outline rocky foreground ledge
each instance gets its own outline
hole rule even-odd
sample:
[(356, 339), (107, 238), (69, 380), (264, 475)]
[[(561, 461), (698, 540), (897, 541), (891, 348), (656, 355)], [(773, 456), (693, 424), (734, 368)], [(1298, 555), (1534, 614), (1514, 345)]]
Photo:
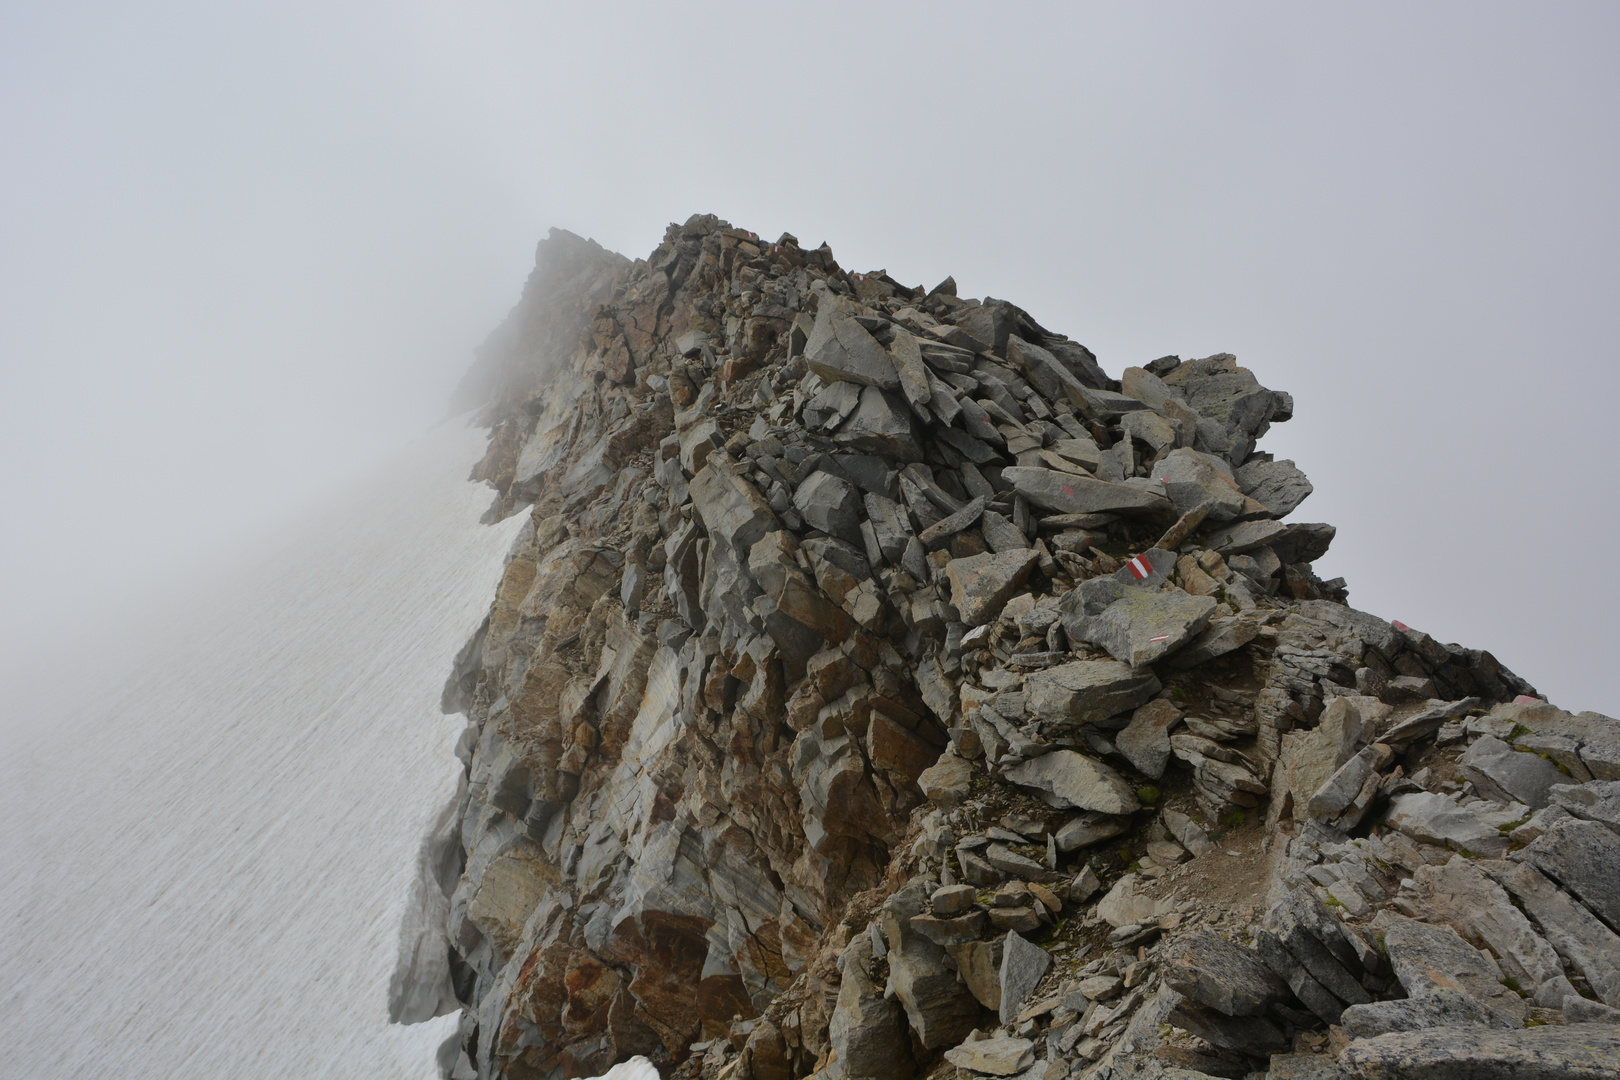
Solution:
[(639, 1053), (668, 1076), (764, 1080), (947, 1077), (1595, 1078), (1620, 1076), (1620, 731), (1612, 718), (1559, 711), (1491, 656), (1346, 607), (1346, 584), (1314, 574), (1334, 527), (1289, 519), (1312, 489), (1302, 471), (1255, 446), (1294, 406), (1225, 354), (1185, 362), (1170, 356), (1109, 378), (1089, 351), (1008, 304), (841, 270), (830, 254), (695, 216), (634, 264), (562, 231), (544, 242), (522, 301), (485, 347), (460, 400), (485, 407), (493, 438), (476, 474), (500, 491), (496, 513), (529, 516), (483, 628), (464, 652), (445, 699), (471, 720), (459, 749), (469, 771), (445, 865), (450, 975), (434, 994), (395, 1006), (407, 1021), (465, 1005), (461, 1034), (441, 1055), (447, 1077), (590, 1076)]

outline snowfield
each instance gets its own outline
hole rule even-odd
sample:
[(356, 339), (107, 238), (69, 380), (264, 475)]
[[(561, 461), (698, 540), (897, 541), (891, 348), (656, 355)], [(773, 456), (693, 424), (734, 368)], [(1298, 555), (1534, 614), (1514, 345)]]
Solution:
[(454, 658), (484, 615), (523, 514), (492, 527), (478, 524), (493, 494), (465, 477), (484, 449), (487, 433), (459, 418), (441, 425), (370, 481), (203, 593), (164, 628), (131, 627), (113, 655), (64, 655), (60, 707), (9, 718), (0, 733), (0, 860), (0, 1075), (32, 1078), (330, 1078), (352, 1080), (436, 1077), (435, 1050), (457, 1027), (454, 1014), (409, 1027), (388, 1024), (388, 991), (421, 837), (456, 789), (461, 767), (451, 752), (463, 718), (440, 713), (439, 698)]

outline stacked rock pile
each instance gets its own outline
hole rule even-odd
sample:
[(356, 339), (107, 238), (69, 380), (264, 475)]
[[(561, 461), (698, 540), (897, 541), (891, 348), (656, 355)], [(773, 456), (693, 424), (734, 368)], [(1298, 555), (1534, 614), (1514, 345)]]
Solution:
[(565, 233), (545, 241), (523, 301), (482, 353), (467, 390), (488, 399), (491, 451), (475, 472), (501, 493), (494, 513), (530, 516), (483, 628), (460, 658), (445, 704), (467, 714), (457, 879), (449, 891), (450, 982), (466, 1010), (443, 1066), (455, 1078), (589, 1075), (640, 1052), (669, 1075), (765, 1080), (932, 1076), (1463, 1076), (1478, 1063), (1573, 1077), (1620, 1043), (1620, 896), (1613, 889), (1620, 724), (1556, 710), (1486, 652), (1451, 645), (1347, 607), (1345, 582), (1317, 577), (1333, 526), (1286, 520), (1312, 490), (1302, 471), (1256, 447), (1295, 407), (1225, 353), (1186, 362), (1169, 356), (1110, 378), (1089, 351), (1009, 304), (842, 270), (831, 255), (699, 217), (672, 228), (650, 260), (631, 263)]

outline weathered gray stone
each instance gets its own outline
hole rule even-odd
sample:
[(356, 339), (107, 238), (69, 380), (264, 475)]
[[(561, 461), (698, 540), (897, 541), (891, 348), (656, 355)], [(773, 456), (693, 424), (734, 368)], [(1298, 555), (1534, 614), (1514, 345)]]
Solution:
[(1499, 856), (1507, 851), (1508, 838), (1446, 796), (1428, 792), (1413, 792), (1392, 798), (1385, 819), (1389, 826), (1417, 840), (1462, 852), (1490, 856)]
[(1211, 504), (1206, 520), (1213, 523), (1228, 522), (1252, 513), (1250, 500), (1241, 492), (1228, 467), (1221, 460), (1185, 447), (1170, 452), (1153, 467), (1151, 478), (1160, 482), (1179, 515), (1205, 503)]
[(1336, 771), (1308, 800), (1305, 810), (1310, 816), (1321, 819), (1333, 819), (1349, 807), (1361, 791), (1368, 778), (1374, 775), (1380, 762), (1388, 760), (1388, 755), (1370, 746), (1362, 749)]
[(1201, 855), (1215, 847), (1204, 829), (1195, 822), (1187, 815), (1167, 808), (1161, 815), (1166, 829), (1194, 856)]
[(946, 566), (946, 574), (952, 589), (952, 601), (965, 624), (971, 627), (987, 624), (997, 618), (1008, 600), (1018, 593), (1039, 561), (1036, 552), (1027, 549), (995, 554), (984, 554), (953, 560)]
[(1168, 515), (1176, 513), (1168, 498), (1162, 494), (1044, 468), (1016, 466), (1003, 469), (1003, 478), (1032, 503), (1063, 514), (1159, 512)]
[(1523, 913), (1515, 907), (1502, 887), (1460, 854), (1443, 866), (1423, 865), (1412, 875), (1418, 894), (1427, 908), (1471, 943), (1490, 948), (1507, 974), (1517, 980), (1527, 992), (1564, 973), (1553, 947), (1537, 933)]
[(1620, 721), (1594, 712), (1588, 712), (1572, 715), (1543, 702), (1497, 706), (1490, 714), (1524, 726), (1539, 735), (1564, 737), (1578, 745), (1580, 758), (1592, 778), (1600, 780), (1620, 780)]
[(918, 777), (918, 785), (928, 799), (937, 806), (948, 809), (960, 804), (968, 795), (973, 774), (972, 767), (965, 760), (947, 752)]
[(1126, 874), (1120, 878), (1098, 904), (1096, 914), (1115, 928), (1132, 925), (1140, 925), (1152, 922), (1173, 910), (1175, 903), (1166, 899), (1154, 899), (1136, 891), (1136, 886), (1140, 878), (1135, 874)]
[(1620, 1025), (1620, 1010), (1582, 997), (1577, 994), (1571, 993), (1563, 999), (1562, 1009), (1567, 1023), (1573, 1024), (1588, 1023), (1601, 1023)]
[(1580, 903), (1575, 901), (1535, 869), (1517, 863), (1486, 861), (1478, 864), (1482, 870), (1507, 887), (1522, 903), (1526, 912), (1537, 921), (1548, 941), (1558, 953), (1584, 975), (1596, 994), (1608, 1005), (1620, 1008), (1620, 938)]
[(868, 519), (884, 557), (893, 566), (901, 566), (908, 541), (912, 538), (912, 531), (904, 510), (899, 504), (884, 496), (867, 493), (863, 499)]
[(861, 495), (851, 483), (827, 472), (819, 471), (813, 473), (800, 484), (793, 497), (793, 505), (808, 524), (832, 536), (857, 544), (861, 543), (860, 526)]
[(906, 1016), (919, 1041), (931, 1050), (960, 1041), (973, 1026), (978, 1014), (978, 1003), (946, 963), (944, 950), (915, 931), (910, 924), (910, 917), (921, 914), (927, 901), (922, 888), (914, 882), (889, 897), (883, 904), (881, 917), (884, 934), (889, 944), (890, 984), (905, 1010)]
[(1227, 556), (1245, 553), (1259, 547), (1273, 543), (1277, 538), (1287, 532), (1289, 527), (1279, 522), (1267, 519), (1263, 520), (1241, 522), (1216, 530), (1209, 540), (1210, 546), (1221, 554)]
[(1055, 835), (1056, 846), (1063, 852), (1072, 852), (1121, 834), (1129, 828), (1128, 820), (1110, 814), (1086, 813), (1064, 824)]
[(1327, 704), (1316, 727), (1308, 731), (1288, 733), (1282, 741), (1281, 764), (1286, 770), (1288, 788), (1296, 809), (1296, 816), (1302, 816), (1310, 799), (1355, 753), (1364, 732), (1364, 722), (1355, 702), (1340, 696)]
[(971, 886), (961, 885), (946, 885), (935, 891), (930, 898), (930, 909), (935, 916), (949, 918), (971, 910), (975, 902), (976, 891)]
[(1174, 670), (1186, 670), (1239, 649), (1253, 640), (1259, 634), (1260, 622), (1251, 618), (1231, 617), (1214, 619), (1204, 631), (1166, 660), (1167, 665)]
[(1000, 1002), (1000, 980), (999, 975), (1003, 946), (1001, 937), (990, 941), (975, 941), (947, 947), (947, 951), (956, 962), (959, 973), (972, 995), (986, 1008), (999, 1012)]
[(945, 1058), (950, 1064), (970, 1071), (993, 1076), (1012, 1076), (1021, 1072), (1032, 1064), (1035, 1058), (1034, 1043), (1029, 1040), (1007, 1035), (964, 1043), (944, 1053)]
[(1620, 836), (1599, 823), (1571, 817), (1554, 823), (1543, 835), (1514, 857), (1531, 864), (1579, 898), (1612, 928), (1620, 926)]
[(833, 435), (833, 440), (840, 445), (909, 462), (921, 461), (923, 456), (909, 407), (898, 395), (875, 386), (867, 386), (862, 389), (858, 406)]
[(1082, 625), (1081, 639), (1104, 647), (1115, 659), (1138, 667), (1152, 663), (1188, 643), (1206, 628), (1218, 605), (1212, 597), (1191, 595), (1178, 589), (1171, 588), (1160, 592), (1133, 588), (1098, 615), (1087, 617)]
[(896, 371), (902, 393), (908, 402), (920, 416), (927, 417), (933, 394), (928, 372), (917, 341), (909, 332), (897, 326), (893, 330), (893, 337), (889, 344), (889, 357)]
[(1341, 1062), (1356, 1080), (1583, 1080), (1612, 1080), (1617, 1074), (1616, 1061), (1620, 1059), (1620, 1025), (1584, 1024), (1561, 1026), (1552, 1025), (1509, 1031), (1483, 1030), (1475, 1027), (1439, 1028), (1389, 1034), (1353, 1042), (1341, 1056)]
[(837, 1002), (828, 1029), (828, 1037), (843, 1069), (843, 1075), (851, 1080), (880, 1080), (887, 1077), (905, 1078), (912, 1075), (914, 1067), (900, 1007), (884, 997), (882, 989), (872, 982), (868, 969), (872, 956), (871, 938), (862, 933), (852, 940), (840, 956), (841, 980)]
[(1289, 1048), (1289, 1040), (1279, 1028), (1269, 1020), (1260, 1016), (1228, 1017), (1216, 1011), (1182, 999), (1168, 1014), (1167, 1021), (1222, 1049), (1254, 1057), (1265, 1057)]
[(1151, 671), (1136, 672), (1129, 665), (1114, 661), (1075, 661), (1032, 673), (1025, 681), (1025, 707), (1031, 716), (1044, 720), (1080, 724), (1098, 722), (1141, 705), (1159, 692), (1161, 685)]
[(901, 384), (893, 363), (884, 349), (840, 304), (826, 303), (818, 313), (813, 329), (805, 346), (805, 360), (810, 369), (829, 383), (846, 382), (898, 391)]
[(1549, 789), (1567, 778), (1553, 763), (1531, 752), (1518, 750), (1487, 734), (1475, 741), (1457, 762), (1458, 767), (1475, 785), (1482, 795), (1504, 802), (1520, 801), (1536, 810), (1546, 806), (1549, 800)]
[(912, 930), (937, 945), (947, 947), (977, 940), (982, 937), (987, 923), (987, 915), (981, 911), (972, 911), (953, 917), (945, 918), (930, 914), (923, 914), (911, 917), (910, 923)]
[(1026, 880), (1034, 880), (1045, 876), (1046, 868), (1034, 860), (1018, 854), (1002, 844), (992, 843), (984, 849), (983, 858), (992, 866), (1003, 873)]
[(1436, 704), (1400, 722), (1378, 736), (1380, 740), (1392, 745), (1404, 745), (1432, 735), (1448, 720), (1464, 715), (1479, 704), (1479, 698), (1465, 698), (1456, 701)]
[(1097, 811), (1112, 814), (1129, 814), (1140, 808), (1132, 786), (1109, 766), (1073, 751), (1064, 749), (1030, 760), (1005, 771), (1007, 781), (1038, 790), (1044, 801), (1053, 806)]
[(1023, 1007), (1052, 964), (1052, 959), (1046, 951), (1016, 933), (1009, 932), (1003, 939), (1003, 955), (1000, 968), (1000, 996), (999, 1017), (1003, 1024), (1009, 1023)]
[(1306, 475), (1289, 460), (1252, 461), (1236, 469), (1234, 475), (1241, 491), (1263, 505), (1272, 516), (1279, 519), (1285, 517), (1300, 505), (1314, 490)]
[(1549, 789), (1549, 797), (1554, 804), (1577, 816), (1603, 824), (1616, 832), (1620, 832), (1620, 781), (1593, 781), (1580, 785), (1558, 784)]
[(1272, 1054), (1268, 1072), (1268, 1080), (1349, 1080), (1348, 1076), (1338, 1064), (1336, 1058), (1328, 1054), (1315, 1053)]
[[(1327, 908), (1307, 888), (1296, 888), (1270, 909), (1263, 921), (1264, 929), (1275, 936), (1287, 953), (1318, 983), (1341, 1001), (1352, 1004), (1371, 1000), (1360, 982), (1361, 967), (1359, 955)], [(1290, 972), (1283, 970), (1276, 973), (1287, 979)]]
[(1521, 1023), (1525, 1014), (1525, 1005), (1515, 993), (1502, 984), (1503, 975), (1499, 968), (1466, 942), (1451, 927), (1430, 925), (1400, 916), (1386, 910), (1378, 915), (1383, 927), (1383, 943), (1395, 975), (1410, 997), (1427, 997), (1440, 988), (1460, 991), (1473, 997), (1487, 1010)]
[(1182, 712), (1169, 699), (1157, 698), (1141, 706), (1133, 713), (1131, 721), (1115, 738), (1115, 746), (1139, 771), (1153, 779), (1162, 777), (1170, 755), (1170, 742), (1169, 733), (1182, 718)]
[[(947, 546), (952, 538), (977, 522), (982, 515), (989, 501), (986, 497), (981, 496), (971, 500), (967, 505), (930, 526), (919, 535), (919, 539), (929, 551), (938, 550)], [(1027, 549), (1027, 543), (1019, 547)]]
[[(850, 382), (834, 382), (825, 386), (806, 403), (802, 414), (805, 425), (813, 431), (832, 431), (849, 417), (859, 405), (861, 386)], [(683, 441), (683, 465), (685, 460)]]
[(1182, 937), (1171, 946), (1164, 958), (1163, 977), (1167, 985), (1185, 997), (1228, 1016), (1257, 1016), (1267, 1011), (1272, 1004), (1287, 1000), (1288, 988), (1253, 952), (1209, 933), (1200, 931)]
[(1511, 1017), (1488, 1009), (1471, 995), (1448, 987), (1440, 986), (1419, 997), (1372, 1002), (1348, 1007), (1343, 1011), (1340, 1022), (1349, 1034), (1357, 1038), (1370, 1038), (1390, 1033), (1424, 1030), (1433, 1028), (1470, 1026), (1510, 1029), (1520, 1026)]

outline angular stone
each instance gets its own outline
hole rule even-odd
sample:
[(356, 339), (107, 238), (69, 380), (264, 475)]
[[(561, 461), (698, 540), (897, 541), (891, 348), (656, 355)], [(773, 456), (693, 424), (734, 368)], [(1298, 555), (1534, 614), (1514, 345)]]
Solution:
[(715, 451), (689, 484), (694, 506), (711, 538), (718, 536), (727, 538), (735, 551), (746, 552), (768, 533), (781, 529), (780, 522), (758, 490), (736, 473), (735, 466), (723, 451)]
[(1289, 460), (1252, 461), (1235, 470), (1234, 476), (1242, 492), (1263, 505), (1273, 518), (1283, 518), (1297, 508), (1314, 490), (1306, 475)]
[(1287, 531), (1289, 527), (1273, 520), (1259, 520), (1239, 523), (1218, 529), (1209, 538), (1209, 546), (1224, 556), (1241, 554), (1271, 543)]
[(890, 984), (905, 1010), (906, 1016), (919, 1041), (929, 1050), (956, 1043), (971, 1030), (978, 1015), (978, 1004), (945, 961), (944, 949), (916, 933), (910, 926), (910, 917), (921, 913), (926, 900), (920, 888), (910, 885), (886, 899), (881, 912), (883, 931), (889, 945)]
[(1153, 467), (1151, 478), (1161, 483), (1179, 515), (1206, 503), (1211, 504), (1206, 519), (1213, 523), (1227, 522), (1250, 513), (1250, 502), (1243, 494), (1223, 461), (1186, 447), (1170, 452)]
[(1205, 831), (1187, 815), (1167, 808), (1161, 814), (1165, 827), (1175, 838), (1185, 848), (1195, 857), (1213, 849), (1214, 845)]
[(1549, 800), (1549, 790), (1553, 785), (1562, 783), (1567, 778), (1553, 763), (1531, 752), (1518, 750), (1487, 734), (1475, 741), (1457, 762), (1457, 766), (1475, 785), (1482, 795), (1503, 802), (1522, 802), (1536, 810), (1545, 807)]
[(1341, 1054), (1341, 1062), (1356, 1080), (1496, 1080), (1605, 1080), (1616, 1075), (1615, 1061), (1620, 1058), (1620, 1025), (1585, 1024), (1562, 1026), (1551, 1025), (1508, 1031), (1486, 1030), (1472, 1027), (1439, 1028), (1389, 1034), (1355, 1041)]
[(1201, 930), (1185, 936), (1176, 941), (1165, 954), (1162, 971), (1166, 984), (1185, 997), (1228, 1016), (1256, 1016), (1265, 1013), (1272, 1004), (1288, 1000), (1288, 986), (1266, 967), (1253, 952)]
[(975, 905), (976, 892), (972, 887), (964, 885), (947, 885), (937, 890), (930, 896), (930, 908), (934, 915), (944, 918), (952, 917), (971, 910)]
[(1620, 833), (1620, 781), (1593, 781), (1580, 785), (1559, 784), (1549, 789), (1549, 796), (1553, 803), (1574, 815), (1601, 823)]
[(1348, 1074), (1341, 1069), (1334, 1057), (1328, 1054), (1310, 1053), (1272, 1054), (1267, 1080), (1349, 1080)]
[(1138, 667), (1150, 664), (1188, 643), (1206, 628), (1217, 607), (1216, 601), (1209, 597), (1195, 596), (1174, 588), (1159, 592), (1132, 589), (1098, 615), (1085, 618), (1080, 639), (1103, 646), (1116, 660)]
[(1009, 932), (1003, 939), (1003, 954), (1000, 969), (1000, 997), (999, 1016), (1002, 1023), (1009, 1023), (1029, 999), (1035, 988), (1051, 967), (1052, 959), (1047, 952), (1016, 933)]
[(1428, 792), (1413, 792), (1392, 798), (1385, 819), (1389, 826), (1421, 842), (1442, 846), (1457, 851), (1494, 857), (1505, 853), (1508, 847), (1508, 838), (1445, 796)]
[(1380, 740), (1393, 745), (1404, 745), (1427, 737), (1437, 732), (1442, 724), (1451, 719), (1466, 715), (1469, 710), (1479, 704), (1479, 698), (1465, 698), (1455, 701), (1434, 705), (1402, 721), (1379, 736)]
[[(1275, 936), (1288, 955), (1308, 973), (1312, 979), (1342, 1002), (1354, 1004), (1371, 1000), (1360, 983), (1361, 965), (1357, 951), (1326, 907), (1307, 888), (1296, 888), (1270, 909), (1264, 919), (1264, 929)], [(1276, 972), (1286, 979), (1290, 973), (1285, 969)]]
[(1383, 922), (1383, 943), (1395, 975), (1410, 997), (1424, 997), (1441, 988), (1462, 992), (1475, 998), (1484, 1008), (1521, 1022), (1526, 1010), (1522, 1000), (1502, 983), (1503, 973), (1449, 927), (1428, 925), (1386, 911), (1378, 916)]
[(1130, 814), (1140, 808), (1132, 786), (1110, 766), (1065, 748), (1033, 759), (1005, 771), (1004, 776), (1010, 782), (1038, 790), (1043, 800), (1052, 806), (1096, 811), (1112, 814)]
[(1168, 499), (1162, 494), (1039, 467), (1014, 466), (1003, 469), (1003, 478), (1032, 503), (1063, 514), (1158, 512), (1169, 515), (1175, 512)]
[(1032, 906), (1020, 906), (1018, 907), (995, 907), (988, 913), (991, 926), (998, 931), (1023, 933), (1032, 933), (1040, 929), (1043, 924), (1041, 919)]
[(809, 368), (828, 383), (851, 382), (859, 385), (899, 390), (900, 379), (887, 353), (871, 334), (837, 304), (824, 304), (817, 316), (805, 349), (805, 361)]
[(881, 987), (874, 985), (867, 970), (872, 958), (871, 938), (863, 933), (852, 940), (840, 957), (841, 980), (838, 997), (828, 1029), (828, 1037), (846, 1076), (854, 1080), (912, 1076), (914, 1067), (901, 1010), (897, 1003), (885, 998)]
[(1116, 748), (1143, 774), (1155, 780), (1162, 777), (1170, 755), (1170, 743), (1169, 732), (1182, 720), (1182, 712), (1169, 699), (1155, 698), (1137, 709), (1132, 716), (1131, 722), (1115, 738)]
[(925, 417), (933, 396), (928, 374), (917, 340), (908, 332), (896, 326), (893, 330), (893, 338), (889, 345), (889, 357), (896, 371), (902, 393), (908, 402), (918, 414)]
[(1081, 724), (1098, 722), (1141, 705), (1156, 695), (1162, 687), (1151, 671), (1136, 672), (1129, 665), (1114, 661), (1075, 661), (1033, 673), (1025, 680), (1025, 707), (1030, 715), (1043, 720)]
[(973, 773), (971, 764), (959, 757), (947, 752), (918, 776), (917, 781), (919, 787), (930, 801), (941, 808), (950, 809), (960, 804), (968, 796)]
[(805, 406), (802, 414), (805, 425), (813, 431), (829, 431), (834, 429), (852, 414), (859, 404), (861, 387), (857, 384), (848, 382), (834, 382), (819, 390)]
[(978, 940), (983, 936), (988, 920), (986, 913), (982, 911), (972, 911), (966, 914), (948, 918), (942, 918), (936, 915), (925, 914), (913, 916), (910, 920), (912, 930), (937, 945), (948, 947)]
[(938, 550), (948, 545), (953, 538), (977, 522), (983, 514), (989, 500), (981, 496), (970, 501), (967, 505), (930, 526), (919, 535), (919, 539), (929, 551)]
[(946, 566), (946, 575), (952, 587), (952, 601), (964, 623), (970, 627), (984, 625), (997, 618), (1006, 602), (1019, 592), (1038, 562), (1037, 554), (1029, 549), (995, 554), (984, 554), (953, 560)]
[(1530, 991), (1564, 973), (1553, 947), (1538, 934), (1524, 914), (1513, 905), (1504, 889), (1468, 859), (1458, 855), (1443, 866), (1421, 865), (1413, 876), (1418, 895), (1428, 909), (1472, 944), (1490, 948), (1507, 974), (1518, 980), (1523, 990)]
[(1183, 1029), (1221, 1049), (1253, 1057), (1265, 1057), (1289, 1048), (1289, 1040), (1277, 1026), (1264, 1017), (1230, 1017), (1183, 999), (1170, 1012), (1167, 1019), (1170, 1024)]
[(897, 503), (885, 496), (868, 493), (863, 499), (868, 519), (885, 560), (891, 565), (900, 567), (908, 542), (913, 535), (904, 509)]
[(959, 973), (973, 996), (986, 1008), (999, 1011), (1000, 1003), (1000, 982), (999, 973), (1003, 948), (1002, 938), (991, 941), (976, 941), (948, 947), (947, 951), (956, 962)]
[(1583, 974), (1598, 997), (1611, 1006), (1620, 1008), (1620, 938), (1587, 909), (1533, 868), (1515, 863), (1488, 861), (1479, 863), (1480, 868), (1507, 887), (1523, 903), (1525, 911), (1539, 924), (1548, 941), (1558, 953)]
[(1110, 814), (1086, 813), (1064, 824), (1055, 835), (1056, 846), (1063, 852), (1071, 852), (1119, 835), (1129, 828), (1128, 820)]
[(1121, 877), (1097, 905), (1096, 914), (1115, 928), (1132, 925), (1143, 925), (1154, 921), (1173, 910), (1173, 902), (1166, 899), (1155, 899), (1136, 892), (1136, 885), (1140, 879), (1137, 874), (1127, 874)]
[(1003, 844), (992, 843), (983, 851), (983, 858), (993, 867), (1003, 873), (1027, 880), (1031, 880), (1044, 876), (1046, 870), (1040, 863), (1013, 852)]
[(1323, 820), (1335, 818), (1355, 801), (1369, 777), (1374, 776), (1380, 763), (1388, 761), (1387, 746), (1381, 751), (1371, 746), (1362, 749), (1335, 772), (1308, 800), (1305, 810), (1310, 816)]
[(793, 505), (808, 524), (832, 536), (857, 544), (861, 543), (860, 522), (862, 501), (860, 494), (852, 484), (827, 472), (818, 471), (813, 473), (800, 484), (793, 497)]
[(913, 462), (921, 461), (923, 457), (910, 410), (899, 396), (873, 385), (862, 388), (859, 405), (833, 435), (834, 442), (858, 450), (886, 456), (900, 461)]
[(1612, 928), (1620, 926), (1620, 836), (1599, 823), (1571, 817), (1554, 823), (1546, 833), (1516, 855), (1516, 859), (1533, 865), (1581, 900)]
[(1035, 1056), (1034, 1045), (1030, 1040), (1004, 1035), (963, 1044), (945, 1052), (944, 1057), (951, 1064), (962, 1069), (993, 1076), (1014, 1076), (1032, 1065)]

